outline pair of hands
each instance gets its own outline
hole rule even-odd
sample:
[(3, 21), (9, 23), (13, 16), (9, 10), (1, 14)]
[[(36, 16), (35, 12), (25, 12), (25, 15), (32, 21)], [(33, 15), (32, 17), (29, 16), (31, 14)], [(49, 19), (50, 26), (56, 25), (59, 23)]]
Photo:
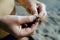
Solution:
[[(32, 6), (34, 6), (34, 5), (31, 5), (31, 4), (34, 4), (29, 1), (28, 0), (26, 1), (26, 0), (24, 1), (24, 0), (21, 0), (17, 2), (20, 2), (20, 4), (27, 10), (27, 12), (29, 12), (31, 14), (34, 14), (30, 16), (16, 16), (16, 15), (6, 15), (6, 16), (2, 16), (2, 17), (0, 17), (0, 19), (3, 23), (6, 24), (7, 26), (0, 27), (6, 31), (18, 37), (25, 37), (25, 36), (28, 36), (32, 34), (37, 27), (38, 25), (38, 22), (35, 22), (35, 24), (32, 24), (30, 28), (22, 28), (21, 24), (30, 23), (30, 22), (33, 22), (36, 19), (36, 16), (40, 17), (40, 21), (44, 20), (47, 14), (46, 14), (45, 5), (40, 3), (40, 2), (37, 1), (35, 4), (35, 7), (34, 8)], [(37, 8), (39, 12), (39, 15), (37, 14)], [(21, 1), (21, 2), (20, 1)]]

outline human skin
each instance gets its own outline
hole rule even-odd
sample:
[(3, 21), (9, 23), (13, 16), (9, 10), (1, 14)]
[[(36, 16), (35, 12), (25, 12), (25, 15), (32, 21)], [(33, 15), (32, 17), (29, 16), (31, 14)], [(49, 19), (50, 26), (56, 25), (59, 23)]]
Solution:
[[(25, 8), (27, 12), (33, 15), (35, 15), (40, 18), (41, 18), (41, 21), (43, 21), (46, 17), (47, 16), (46, 5), (36, 0), (16, 0), (19, 4), (20, 2), (20, 6), (21, 5)], [(23, 3), (23, 1), (24, 1), (24, 2)], [(39, 11), (39, 12), (38, 13), (38, 11)]]
[[(1, 16), (0, 19), (0, 24), (4, 24), (5, 25), (0, 25), (0, 28), (3, 29), (8, 32), (12, 34), (18, 38), (28, 36), (31, 34), (32, 34), (32, 33), (36, 28), (38, 26), (38, 22), (36, 22), (36, 23), (31, 25), (31, 28), (22, 28), (21, 24), (30, 23), (28, 22), (33, 22), (34, 21), (36, 17), (34, 15), (30, 16), (18, 16), (12, 15), (9, 15), (5, 16)], [(3, 26), (6, 25), (8, 26)], [(8, 28), (8, 29), (7, 30), (7, 28)]]
[[(36, 3), (37, 0), (15, 0), (22, 5), (27, 11), (28, 12), (31, 14), (37, 14)], [(23, 1), (24, 1), (24, 2), (23, 3)]]
[[(14, 10), (14, 4), (15, 6), (14, 1), (15, 0), (0, 0), (0, 16), (11, 15), (9, 14), (15, 14), (13, 8)], [(7, 35), (8, 35), (8, 32), (7, 34), (4, 30), (3, 33), (0, 33), (1, 34), (4, 36), (1, 36), (1, 38)], [(0, 32), (2, 32), (2, 30), (0, 28)], [(13, 12), (14, 13), (12, 13), (12, 12)], [(6, 34), (3, 34), (4, 33)]]
[[(46, 5), (38, 1), (37, 0), (35, 5), (37, 6), (33, 8), (33, 6), (31, 7), (31, 6), (28, 6), (26, 9), (28, 13), (35, 14), (35, 13), (40, 14), (38, 15), (39, 18), (37, 19), (37, 22), (42, 21), (47, 17)], [(25, 40), (25, 37), (22, 38), (17, 40)], [(24, 6), (24, 5), (23, 5)], [(25, 8), (25, 7), (24, 7)], [(30, 7), (31, 7), (31, 8)], [(30, 9), (29, 9), (30, 8)], [(33, 9), (32, 8), (33, 8)], [(37, 11), (36, 10), (37, 10)], [(38, 13), (37, 12), (38, 12)]]
[[(0, 11), (1, 9), (0, 14), (1, 12), (0, 16), (3, 16), (11, 14), (12, 10), (13, 12), (14, 4), (14, 0), (8, 0), (10, 1), (6, 0), (0, 0), (0, 5), (1, 3), (0, 8), (1, 8)], [(27, 0), (27, 2), (23, 0), (18, 0), (19, 3), (31, 14), (37, 14), (36, 1), (37, 0), (33, 0), (35, 1), (33, 4), (32, 0)], [(20, 2), (20, 1), (24, 1), (25, 2)], [(29, 5), (30, 3), (30, 7)], [(8, 2), (8, 3), (7, 4), (7, 2)], [(25, 5), (25, 3), (26, 3), (26, 4)], [(28, 5), (28, 3), (29, 3), (29, 4)], [(12, 5), (12, 6), (11, 7), (11, 5)], [(27, 6), (29, 7), (26, 7)], [(40, 7), (39, 6), (39, 8), (40, 8)], [(3, 9), (4, 9), (4, 10), (3, 11)], [(40, 15), (39, 14), (39, 16), (40, 16)]]
[[(12, 13), (14, 7), (14, 0), (0, 0), (0, 8), (1, 12), (0, 10), (0, 16), (10, 15), (11, 13), (13, 14), (15, 13)], [(2, 33), (3, 36), (1, 37), (7, 36), (5, 35), (9, 35), (5, 32), (2, 32), (6, 34), (3, 35)], [(27, 4), (27, 6), (28, 6), (28, 5)], [(4, 9), (4, 10), (3, 11), (3, 9)], [(0, 31), (1, 31), (1, 30), (0, 29)]]

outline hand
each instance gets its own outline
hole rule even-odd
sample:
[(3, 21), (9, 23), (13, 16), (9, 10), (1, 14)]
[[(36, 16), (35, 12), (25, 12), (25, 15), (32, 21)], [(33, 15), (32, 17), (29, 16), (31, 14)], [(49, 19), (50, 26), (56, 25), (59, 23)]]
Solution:
[[(37, 17), (40, 17), (38, 19), (40, 20), (38, 21), (43, 21), (47, 16), (46, 5), (38, 1), (36, 1), (36, 7), (35, 7), (31, 9), (26, 9), (31, 15), (33, 13), (33, 15), (36, 15), (34, 13), (37, 13), (38, 15)], [(34, 8), (35, 8), (35, 9), (34, 10)], [(32, 11), (32, 9), (33, 9), (33, 10)], [(36, 11), (37, 9), (37, 12)]]
[(31, 28), (27, 27), (29, 28), (22, 28), (21, 24), (30, 23), (28, 22), (33, 22), (36, 18), (34, 15), (30, 16), (17, 16), (13, 15), (10, 15), (6, 16), (0, 17), (1, 22), (5, 25), (6, 25), (8, 26), (3, 26), (1, 27), (0, 25), (1, 28), (10, 33), (14, 35), (14, 36), (21, 37), (30, 36), (34, 31), (38, 25), (38, 22), (35, 22), (35, 24), (32, 24)]
[(36, 4), (36, 0), (15, 0), (22, 5), (27, 11), (28, 12), (31, 14), (33, 14), (37, 13)]
[(37, 7), (36, 5), (37, 8), (38, 16), (40, 19), (40, 21), (43, 21), (47, 16), (46, 5), (38, 1), (36, 3)]
[(38, 1), (34, 0), (33, 1), (31, 0), (17, 0), (27, 11), (29, 13), (37, 16), (41, 18), (40, 19), (41, 21), (45, 19), (47, 15), (46, 9), (46, 5)]

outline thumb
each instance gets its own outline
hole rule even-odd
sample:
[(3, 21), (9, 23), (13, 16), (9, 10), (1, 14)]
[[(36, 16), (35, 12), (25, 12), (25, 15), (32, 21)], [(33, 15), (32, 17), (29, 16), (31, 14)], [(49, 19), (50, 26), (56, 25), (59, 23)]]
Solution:
[(38, 14), (36, 4), (31, 4), (33, 5), (29, 8), (26, 8), (26, 11), (31, 14), (34, 15), (38, 16)]
[(36, 16), (32, 15), (30, 16), (17, 16), (17, 21), (20, 25), (21, 24), (32, 22), (36, 19)]
[(31, 14), (37, 16), (38, 16), (38, 14), (37, 9), (32, 8), (31, 10)]
[(37, 8), (36, 5), (33, 5), (31, 9), (32, 16), (33, 15), (38, 16)]

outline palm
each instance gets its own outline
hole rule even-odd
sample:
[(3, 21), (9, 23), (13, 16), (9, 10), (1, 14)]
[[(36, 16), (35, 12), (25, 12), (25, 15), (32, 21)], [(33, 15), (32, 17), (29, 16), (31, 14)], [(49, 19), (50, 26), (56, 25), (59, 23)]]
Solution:
[[(36, 17), (35, 16), (14, 16), (14, 15), (4, 16), (4, 17), (2, 17), (2, 22), (5, 23), (7, 26), (5, 26), (3, 27), (5, 31), (9, 32), (10, 33), (16, 36), (20, 37), (29, 36), (30, 34), (32, 34), (33, 31), (34, 31), (37, 26), (38, 26), (38, 23), (32, 24), (30, 28), (22, 28), (22, 25), (21, 24), (25, 24), (25, 23), (33, 22), (33, 20), (35, 20)], [(25, 26), (24, 26), (25, 27)], [(5, 28), (4, 27), (5, 27)]]

